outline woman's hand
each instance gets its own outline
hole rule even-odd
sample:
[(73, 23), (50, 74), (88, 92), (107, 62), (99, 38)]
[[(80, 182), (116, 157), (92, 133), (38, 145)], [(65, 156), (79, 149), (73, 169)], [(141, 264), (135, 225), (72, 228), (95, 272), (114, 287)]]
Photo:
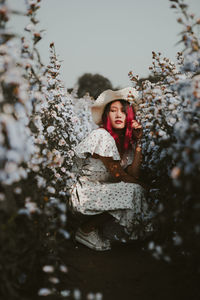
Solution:
[(142, 137), (143, 132), (141, 124), (135, 120), (132, 121), (133, 135), (136, 140), (140, 140)]
[(133, 120), (132, 123), (132, 128), (134, 129), (138, 129), (142, 128), (141, 124), (137, 121), (135, 120)]

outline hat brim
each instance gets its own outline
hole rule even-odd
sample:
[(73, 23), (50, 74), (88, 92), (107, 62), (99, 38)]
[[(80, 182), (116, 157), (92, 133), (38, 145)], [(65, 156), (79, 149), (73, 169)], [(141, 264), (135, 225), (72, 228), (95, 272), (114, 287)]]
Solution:
[(105, 108), (107, 104), (113, 101), (118, 100), (124, 100), (134, 105), (135, 104), (137, 103), (138, 96), (138, 92), (133, 88), (132, 87), (128, 87), (117, 91), (107, 90), (100, 94), (99, 96), (91, 108), (92, 118), (93, 116), (93, 121), (98, 125), (100, 125), (102, 122), (102, 116)]

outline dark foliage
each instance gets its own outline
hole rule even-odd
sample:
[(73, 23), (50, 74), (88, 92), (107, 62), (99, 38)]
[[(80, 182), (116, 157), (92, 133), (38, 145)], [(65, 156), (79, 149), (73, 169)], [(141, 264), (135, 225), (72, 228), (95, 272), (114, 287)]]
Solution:
[(104, 90), (109, 89), (113, 89), (110, 80), (99, 74), (94, 74), (94, 75), (90, 73), (85, 73), (79, 78), (77, 83), (78, 85), (78, 97), (82, 97), (87, 93), (89, 93), (95, 100)]

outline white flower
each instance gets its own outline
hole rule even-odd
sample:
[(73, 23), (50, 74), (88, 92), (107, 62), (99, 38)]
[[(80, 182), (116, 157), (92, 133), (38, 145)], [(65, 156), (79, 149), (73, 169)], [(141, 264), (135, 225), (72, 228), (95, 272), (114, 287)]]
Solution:
[(54, 194), (55, 194), (56, 191), (54, 187), (50, 186), (48, 186), (47, 189), (48, 192)]
[(64, 265), (60, 265), (60, 268), (59, 268), (61, 272), (66, 273), (68, 272), (68, 268)]
[(56, 277), (51, 277), (50, 276), (49, 281), (54, 284), (57, 284), (61, 281)]
[(53, 273), (54, 271), (54, 267), (50, 265), (46, 265), (43, 267), (43, 271), (47, 273)]
[(0, 193), (0, 202), (6, 201), (4, 200), (6, 199), (4, 194), (2, 193)]
[(47, 131), (48, 133), (52, 133), (55, 129), (55, 127), (53, 126), (49, 126), (48, 128), (47, 126)]
[(46, 288), (42, 288), (38, 291), (38, 295), (41, 296), (47, 296), (53, 293), (52, 292), (50, 289)]

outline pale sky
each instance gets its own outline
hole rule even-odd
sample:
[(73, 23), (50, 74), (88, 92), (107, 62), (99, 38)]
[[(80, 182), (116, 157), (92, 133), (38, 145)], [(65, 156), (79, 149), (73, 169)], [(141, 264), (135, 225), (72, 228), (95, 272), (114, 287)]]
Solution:
[[(179, 38), (178, 34), (182, 29), (181, 25), (175, 20), (181, 15), (175, 13), (175, 10), (169, 8), (173, 2), (167, 0), (41, 0), (41, 8), (38, 13), (38, 17), (40, 21), (39, 28), (46, 30), (44, 37), (38, 44), (42, 59), (44, 63), (48, 63), (49, 50), (49, 43), (55, 42), (56, 51), (62, 61), (61, 75), (67, 88), (73, 87), (79, 77), (85, 73), (98, 73), (106, 77), (110, 80), (114, 87), (125, 87), (131, 84), (127, 75), (130, 70), (142, 77), (148, 76), (149, 72), (148, 68), (151, 64), (152, 60), (152, 51), (159, 51), (164, 55), (175, 61), (176, 52), (182, 50), (182, 46), (175, 46)], [(15, 17), (10, 24), (15, 30), (20, 32), (25, 24), (27, 24), (28, 19), (21, 17)], [(190, 6), (189, 11), (200, 17), (200, 0), (187, 0), (184, 2)], [(8, 1), (14, 8), (23, 9), (24, 0), (10, 0)]]

